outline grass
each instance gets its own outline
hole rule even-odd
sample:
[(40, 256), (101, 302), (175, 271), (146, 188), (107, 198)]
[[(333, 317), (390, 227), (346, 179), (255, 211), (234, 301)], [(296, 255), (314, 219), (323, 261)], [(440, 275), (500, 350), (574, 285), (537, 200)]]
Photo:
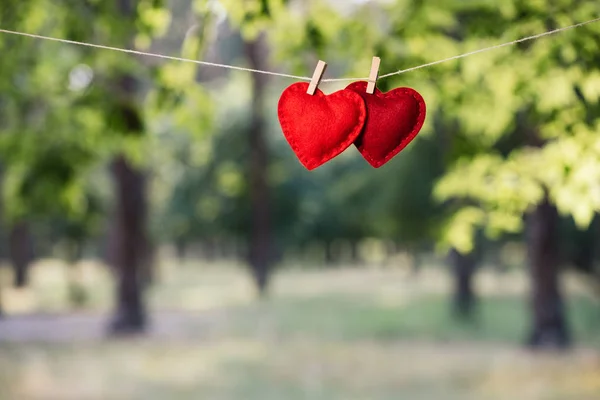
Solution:
[[(50, 262), (35, 269), (32, 289), (26, 292), (4, 291), (5, 303), (12, 316), (0, 323), (0, 400), (74, 399), (241, 399), (248, 400), (291, 399), (341, 400), (366, 399), (452, 399), (594, 400), (600, 392), (600, 319), (598, 305), (572, 276), (567, 279), (569, 317), (578, 346), (568, 353), (529, 353), (520, 345), (528, 326), (525, 277), (518, 271), (500, 276), (486, 271), (478, 276), (477, 290), (482, 296), (475, 324), (459, 324), (450, 317), (448, 302), (449, 281), (442, 269), (428, 268), (415, 278), (402, 269), (344, 269), (328, 271), (284, 270), (276, 278), (270, 300), (255, 302), (251, 283), (245, 274), (232, 267), (206, 268), (191, 266), (162, 270), (160, 283), (150, 294), (153, 311), (153, 330), (144, 338), (110, 341), (94, 336), (74, 322), (82, 314), (102, 327), (112, 288), (107, 274), (89, 265), (85, 281), (92, 292), (90, 307), (78, 313), (67, 313), (63, 266)], [(57, 318), (19, 317), (23, 313), (62, 312)]]
[[(512, 297), (491, 296), (484, 298), (477, 312), (477, 316), (473, 322), (460, 322), (452, 317), (446, 296), (432, 295), (421, 297), (401, 306), (383, 306), (365, 296), (337, 296), (313, 297), (308, 299), (296, 298), (282, 300), (259, 307), (252, 308), (242, 307), (237, 314), (236, 319), (240, 325), (240, 332), (248, 331), (257, 320), (265, 319), (272, 323), (277, 332), (285, 337), (299, 335), (332, 340), (359, 340), (372, 339), (381, 341), (392, 340), (467, 341), (486, 341), (519, 344), (527, 332), (529, 315), (523, 305), (523, 299)], [(600, 312), (595, 303), (585, 297), (573, 296), (568, 307), (571, 326), (578, 341), (594, 346), (600, 346)]]

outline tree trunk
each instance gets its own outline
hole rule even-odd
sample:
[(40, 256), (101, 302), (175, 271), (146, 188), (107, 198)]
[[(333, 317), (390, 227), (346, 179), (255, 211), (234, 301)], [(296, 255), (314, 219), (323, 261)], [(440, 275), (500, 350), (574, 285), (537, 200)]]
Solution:
[(28, 225), (23, 221), (19, 221), (11, 227), (9, 236), (10, 256), (14, 271), (14, 286), (18, 288), (25, 287), (28, 283), (28, 274), (29, 266), (33, 258), (33, 248), (32, 241)]
[[(111, 170), (115, 187), (115, 205), (111, 247), (114, 253), (110, 256), (117, 275), (115, 314), (109, 327), (111, 333), (118, 334), (142, 332), (145, 328), (147, 319), (144, 303), (144, 290), (151, 278), (150, 269), (150, 244), (146, 229), (147, 208), (146, 197), (146, 178), (143, 171), (133, 165), (121, 154), (114, 159), (111, 165)], [(133, 74), (121, 74), (115, 81), (115, 95), (116, 109), (123, 135), (144, 135), (144, 121), (137, 107), (140, 82)], [(138, 0), (116, 0), (119, 14), (131, 23), (131, 28), (128, 41), (132, 42), (135, 35), (135, 18)], [(127, 43), (130, 48), (133, 43)]]
[[(153, 241), (149, 237), (146, 230), (145, 223), (147, 216), (147, 204), (144, 219), (144, 237), (139, 239), (140, 252), (141, 256), (141, 269), (142, 283), (145, 288), (150, 287), (155, 282), (156, 276), (156, 270), (155, 266), (156, 254), (157, 249)], [(144, 188), (144, 192), (143, 196), (146, 205), (146, 191)]]
[(532, 347), (556, 347), (563, 348), (569, 345), (570, 339), (566, 321), (564, 308), (559, 281), (559, 247), (557, 227), (559, 217), (556, 209), (549, 201), (547, 194), (543, 202), (536, 207), (528, 216), (527, 225), (527, 236), (532, 292), (531, 302), (532, 320), (532, 330), (528, 338), (528, 345)]
[(83, 249), (84, 243), (82, 238), (71, 238), (67, 244), (68, 283), (68, 297), (70, 305), (74, 308), (82, 308), (88, 301), (88, 295), (82, 283), (81, 274), (81, 269), (78, 263), (81, 259), (83, 254)]
[(118, 281), (116, 288), (116, 311), (109, 330), (114, 333), (130, 333), (143, 331), (146, 325), (146, 315), (143, 296), (144, 288), (144, 252), (147, 248), (146, 226), (146, 202), (145, 177), (143, 173), (130, 165), (124, 156), (119, 156), (112, 162), (112, 172), (115, 185), (116, 199), (114, 221), (116, 225), (113, 229), (118, 238), (114, 242), (114, 253), (111, 258), (114, 263)]
[[(252, 74), (252, 120), (249, 135), (250, 157), (249, 173), (251, 210), (252, 210), (249, 246), (249, 262), (252, 269), (256, 284), (260, 294), (265, 295), (272, 267), (271, 248), (270, 214), (269, 209), (269, 191), (267, 171), (269, 155), (265, 135), (265, 122), (263, 114), (263, 109), (266, 81), (264, 75)], [(251, 68), (256, 69), (265, 69), (264, 61), (266, 56), (264, 48), (263, 34), (258, 39), (245, 43), (245, 52)]]
[(474, 252), (466, 255), (462, 254), (455, 249), (451, 249), (449, 257), (453, 269), (454, 289), (453, 310), (456, 317), (461, 320), (473, 320), (476, 303), (476, 297), (473, 285), (473, 277), (476, 270), (476, 258)]

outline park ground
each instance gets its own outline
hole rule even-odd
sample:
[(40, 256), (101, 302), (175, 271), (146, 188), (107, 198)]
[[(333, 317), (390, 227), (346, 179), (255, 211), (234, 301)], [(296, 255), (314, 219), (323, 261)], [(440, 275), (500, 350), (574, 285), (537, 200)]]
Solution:
[(46, 260), (33, 267), (31, 288), (22, 291), (9, 288), (4, 268), (3, 302), (8, 315), (0, 323), (0, 400), (212, 399), (277, 400), (313, 399), (334, 400), (374, 399), (441, 400), (451, 399), (590, 400), (600, 399), (600, 306), (581, 276), (567, 275), (568, 311), (576, 346), (568, 352), (550, 351), (535, 354), (521, 346), (528, 327), (526, 275), (519, 269), (501, 273), (490, 269), (479, 272), (476, 289), (482, 295), (475, 323), (461, 324), (453, 320), (449, 312), (449, 272), (439, 265), (422, 269), (418, 274), (403, 268), (339, 268), (324, 270), (285, 269), (276, 274), (269, 299), (257, 301), (247, 272), (234, 264), (187, 262), (183, 265), (162, 264), (149, 295), (152, 323), (147, 336), (109, 340), (104, 334), (111, 299), (110, 273), (91, 262), (81, 264), (78, 278), (89, 291), (90, 299), (84, 310), (68, 310), (66, 278), (72, 272), (56, 261)]

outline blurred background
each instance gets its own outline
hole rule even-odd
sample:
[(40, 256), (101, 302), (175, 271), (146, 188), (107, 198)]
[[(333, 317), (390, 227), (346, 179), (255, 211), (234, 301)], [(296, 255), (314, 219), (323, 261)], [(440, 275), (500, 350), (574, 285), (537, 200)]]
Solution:
[[(380, 80), (381, 91), (409, 85), (421, 93), (429, 106), (424, 130), (406, 149), (380, 169), (373, 169), (353, 147), (315, 171), (305, 171), (284, 139), (277, 120), (277, 98), (294, 80), (0, 34), (0, 399), (472, 399), (600, 399), (600, 50), (600, 22), (565, 32)], [(368, 77), (372, 56), (381, 56), (383, 74), (600, 17), (600, 2), (579, 0), (427, 1), (389, 0), (1, 0), (0, 28), (310, 77), (319, 58), (330, 63), (325, 77)], [(322, 83), (326, 94), (343, 88), (345, 83)]]

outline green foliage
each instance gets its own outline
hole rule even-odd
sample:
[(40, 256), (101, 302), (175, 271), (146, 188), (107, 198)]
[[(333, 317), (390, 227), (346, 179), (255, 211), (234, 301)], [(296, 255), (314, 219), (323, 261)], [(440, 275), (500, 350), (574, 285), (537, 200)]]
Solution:
[[(298, 164), (279, 131), (274, 106), (285, 83), (269, 82), (266, 113), (271, 160), (269, 166), (273, 219), (278, 239), (290, 247), (304, 246), (312, 241), (359, 240), (368, 237), (388, 238), (409, 247), (437, 238), (441, 249), (451, 246), (469, 252), (474, 234), (482, 228), (491, 238), (523, 230), (523, 216), (547, 193), (563, 215), (572, 217), (579, 228), (585, 228), (600, 208), (600, 144), (597, 137), (600, 111), (599, 24), (591, 24), (573, 31), (479, 54), (379, 81), (382, 91), (405, 85), (421, 91), (428, 105), (428, 119), (421, 135), (387, 166), (374, 171), (352, 150), (317, 171), (307, 173)], [(163, 240), (215, 236), (246, 237), (249, 233), (248, 133), (250, 117), (250, 83), (244, 74), (224, 72), (215, 78), (193, 64), (138, 59), (128, 55), (4, 35), (0, 37), (0, 80), (0, 155), (4, 172), (3, 197), (9, 219), (63, 215), (75, 222), (93, 214), (89, 199), (95, 196), (88, 179), (118, 152), (152, 172), (152, 205), (157, 212), (153, 222)], [(155, 0), (139, 0), (134, 9), (122, 11), (117, 1), (27, 2), (8, 0), (0, 7), (1, 27), (123, 47), (147, 48), (164, 46), (172, 54), (174, 46), (185, 58), (204, 58), (208, 52), (240, 65), (242, 42), (266, 33), (272, 67), (309, 76), (318, 57), (329, 61), (331, 75), (366, 76), (374, 53), (382, 57), (382, 73), (408, 68), (596, 17), (599, 6), (587, 1), (444, 1), (335, 2), (323, 0), (296, 2), (281, 0), (195, 0), (188, 4), (171, 4)], [(193, 14), (195, 26), (182, 33), (173, 19)], [(122, 88), (126, 78), (136, 82), (139, 96), (125, 96)], [(221, 38), (225, 19), (236, 34)], [(327, 92), (343, 85), (322, 85)]]
[[(95, 111), (84, 105), (82, 114), (73, 113), (73, 105), (82, 99), (83, 88), (75, 87), (74, 74), (83, 61), (79, 53), (70, 47), (50, 46), (26, 39), (3, 36), (0, 40), (1, 45), (12, 44), (0, 63), (2, 73), (1, 88), (0, 102), (5, 104), (0, 145), (0, 158), (3, 163), (5, 177), (4, 204), (9, 221), (26, 215), (37, 216), (63, 212), (72, 217), (83, 213), (86, 204), (83, 189), (84, 175), (94, 158), (92, 147), (98, 144), (97, 118), (80, 118), (86, 114), (91, 117)], [(19, 5), (15, 3), (4, 8), (10, 12), (0, 16), (3, 26), (19, 30), (42, 31), (44, 24), (50, 22), (44, 18), (48, 12), (58, 25), (70, 14), (62, 7), (50, 2), (43, 2), (48, 8)], [(59, 31), (54, 27), (53, 33)]]
[[(465, 251), (471, 250), (473, 235), (482, 227), (491, 238), (523, 230), (523, 217), (547, 192), (562, 214), (573, 217), (578, 226), (585, 228), (600, 208), (598, 189), (599, 156), (596, 135), (600, 113), (597, 45), (600, 38), (600, 25), (592, 24), (571, 31), (438, 65), (382, 81), (379, 86), (385, 90), (406, 83), (422, 92), (428, 104), (429, 118), (421, 138), (437, 131), (436, 137), (442, 139), (445, 153), (440, 156), (450, 168), (435, 190), (436, 199), (446, 202), (452, 200), (454, 213), (447, 221), (440, 236), (442, 249), (453, 246)], [(471, 2), (451, 1), (412, 2), (399, 0), (385, 4), (370, 3), (337, 9), (328, 1), (314, 1), (308, 6), (290, 10), (271, 25), (270, 33), (275, 58), (306, 74), (311, 70), (314, 54), (327, 59), (336, 72), (365, 77), (372, 54), (383, 57), (382, 73), (433, 61), (598, 17), (598, 6), (585, 1), (508, 1), (499, 6), (496, 2), (482, 1)], [(382, 199), (361, 199), (363, 209)], [(416, 161), (411, 174), (417, 175), (424, 163)], [(398, 196), (399, 191), (388, 188), (382, 195)], [(358, 190), (373, 191), (366, 182)], [(399, 214), (384, 208), (386, 216)], [(424, 192), (418, 199), (429, 198)], [(411, 158), (407, 151), (401, 157)], [(398, 219), (406, 223), (406, 216)]]
[[(446, 226), (442, 243), (467, 251), (472, 247), (471, 238), (481, 226), (493, 238), (504, 232), (519, 232), (522, 228), (522, 216), (540, 201), (545, 191), (563, 214), (572, 216), (580, 227), (586, 227), (599, 207), (597, 189), (599, 182), (595, 166), (599, 161), (595, 133), (598, 127), (599, 99), (597, 89), (598, 51), (590, 51), (600, 40), (600, 28), (597, 23), (555, 36), (500, 49), (431, 67), (384, 82), (384, 88), (393, 87), (398, 79), (411, 79), (410, 85), (422, 90), (428, 103), (429, 119), (436, 118), (441, 122), (437, 127), (451, 144), (446, 155), (451, 168), (435, 189), (438, 200), (461, 199), (456, 205), (456, 213)], [(381, 29), (380, 43), (368, 50), (377, 49), (384, 60), (383, 72), (428, 62), (594, 18), (599, 9), (586, 1), (568, 2), (539, 1), (534, 4), (515, 0), (499, 5), (493, 2), (468, 2), (452, 1), (419, 3), (395, 2), (389, 5), (385, 28)], [(506, 138), (519, 138), (507, 147)]]
[[(496, 236), (503, 232), (516, 232), (522, 229), (522, 216), (539, 203), (546, 192), (562, 214), (572, 216), (579, 227), (586, 228), (600, 207), (597, 194), (599, 178), (596, 171), (599, 158), (597, 138), (599, 97), (595, 89), (598, 54), (582, 50), (600, 38), (600, 28), (596, 25), (590, 25), (574, 31), (489, 53), (464, 59), (459, 62), (459, 73), (463, 80), (463, 87), (452, 86), (452, 93), (442, 86), (450, 111), (442, 110), (444, 117), (458, 121), (462, 130), (474, 141), (484, 143), (478, 154), (459, 159), (438, 185), (436, 193), (439, 199), (459, 198), (478, 205), (485, 214), (475, 222), (467, 213), (457, 214), (453, 220), (457, 226), (475, 225), (485, 227), (488, 234)], [(497, 34), (494, 25), (507, 25), (506, 32), (497, 42), (595, 18), (597, 10), (586, 2), (543, 2), (544, 8), (532, 8), (516, 0), (506, 16), (495, 14), (490, 16), (486, 25), (476, 21), (483, 20), (478, 4), (465, 7), (460, 13), (462, 22), (459, 31), (467, 31), (463, 44), (482, 43), (478, 36), (489, 39)], [(521, 143), (503, 154), (498, 154), (497, 143), (508, 135), (520, 135)], [(445, 235), (452, 246), (464, 241), (464, 236)], [(460, 229), (450, 225), (449, 231)]]
[[(201, 89), (195, 85), (195, 65), (169, 63), (149, 68), (128, 55), (5, 35), (0, 36), (0, 49), (5, 56), (0, 61), (0, 157), (3, 169), (3, 211), (9, 221), (25, 218), (64, 221), (66, 236), (73, 236), (75, 231), (84, 236), (99, 229), (98, 216), (104, 214), (109, 195), (98, 193), (99, 168), (117, 153), (125, 152), (130, 159), (144, 167), (169, 150), (172, 141), (162, 133), (171, 128), (185, 129), (187, 133), (196, 134), (204, 125), (194, 126), (198, 119), (197, 107), (207, 111), (203, 115), (210, 115), (211, 107)], [(143, 0), (135, 2), (136, 7), (130, 10), (120, 9), (127, 2), (73, 1), (59, 3), (44, 0), (33, 2), (8, 1), (0, 7), (0, 25), (4, 28), (77, 40), (144, 49), (154, 40), (165, 35), (170, 24), (171, 11), (159, 0)], [(145, 86), (150, 79), (154, 81), (149, 94), (133, 98), (126, 96), (121, 87), (127, 85)], [(190, 35), (184, 46), (185, 56), (196, 57), (202, 48), (199, 39)], [(160, 156), (149, 159), (147, 153), (156, 154)]]

